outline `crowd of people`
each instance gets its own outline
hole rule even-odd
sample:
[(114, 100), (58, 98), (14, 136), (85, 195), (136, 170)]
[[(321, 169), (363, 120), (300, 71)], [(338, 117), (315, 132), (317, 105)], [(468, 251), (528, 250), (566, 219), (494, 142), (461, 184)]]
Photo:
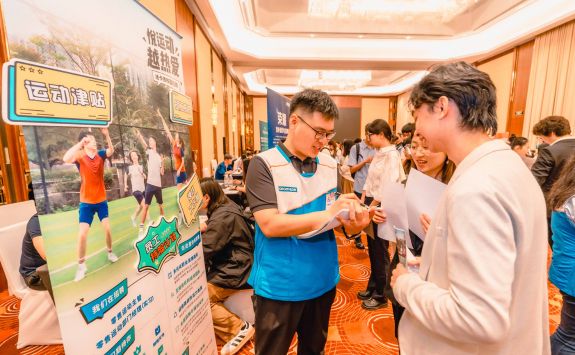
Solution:
[[(392, 304), (396, 335), (402, 354), (575, 354), (575, 142), (568, 119), (560, 116), (543, 117), (532, 129), (538, 140), (534, 150), (525, 137), (494, 138), (497, 131), (495, 88), (488, 75), (462, 62), (437, 66), (413, 88), (409, 101), (415, 123), (408, 123), (396, 135), (386, 121), (378, 118), (364, 126), (364, 139), (333, 141), (338, 110), (330, 96), (320, 90), (306, 89), (291, 99), (288, 136), (274, 148), (258, 154), (248, 151), (236, 159), (227, 154), (210, 178), (201, 178), (202, 208), (208, 217), (201, 227), (209, 296), (215, 333), (224, 354), (234, 354), (255, 335), (255, 354), (286, 354), (296, 333), (298, 354), (322, 354), (326, 343), (331, 309), (340, 277), (335, 231), (325, 228), (327, 220), (338, 219), (337, 231), (363, 249), (365, 234), (370, 264), (370, 277), (365, 289), (356, 294), (365, 310), (375, 310)], [(386, 208), (396, 202), (385, 200), (383, 190), (390, 184), (405, 183), (413, 169), (447, 186), (433, 215), (421, 214), (419, 220), (425, 239), (410, 229), (406, 236), (417, 272), (409, 271), (401, 261), (395, 236), (382, 233), (378, 226), (387, 222)], [(153, 195), (161, 208), (161, 195), (154, 194), (154, 174), (161, 174), (161, 165), (153, 172), (154, 141), (138, 135), (147, 152), (148, 170), (146, 177), (135, 154), (130, 154), (132, 187), (141, 189), (133, 221), (139, 216), (143, 224)], [(33, 220), (28, 227), (25, 249), (32, 255), (24, 257), (21, 271), (29, 286), (41, 287), (41, 279), (30, 271), (43, 260), (43, 250), (33, 251), (42, 236)], [(240, 289), (253, 288), (254, 324), (244, 321), (225, 307), (224, 301)], [(563, 299), (560, 324), (554, 334), (549, 336), (547, 278), (560, 289)], [(235, 184), (246, 198), (236, 203), (226, 196), (220, 180), (241, 171), (241, 178)], [(81, 152), (89, 146), (90, 137), (85, 138), (66, 156), (70, 161), (97, 154), (103, 159), (111, 152)], [(182, 153), (182, 141), (170, 136), (174, 156)], [(552, 253), (551, 267), (547, 271), (548, 243)], [(177, 170), (185, 182), (185, 170), (181, 163)], [(101, 220), (105, 225), (107, 216), (95, 210)]]
[[(536, 150), (525, 137), (494, 138), (497, 131), (495, 87), (486, 74), (465, 63), (454, 63), (436, 67), (414, 88), (409, 101), (415, 123), (406, 124), (396, 135), (385, 120), (378, 119), (366, 125), (364, 139), (333, 141), (337, 108), (329, 96), (321, 91), (307, 89), (295, 95), (291, 101), (288, 138), (276, 147), (254, 156), (245, 180), (247, 208), (255, 220), (255, 233), (244, 232), (245, 240), (253, 236), (251, 267), (247, 281), (241, 285), (254, 289), (255, 330), (238, 320), (226, 339), (226, 353), (234, 353), (255, 332), (255, 354), (286, 354), (294, 334), (298, 335), (298, 354), (322, 354), (326, 341), (330, 310), (339, 276), (334, 230), (318, 230), (329, 218), (338, 218), (341, 224), (337, 229), (360, 248), (365, 248), (361, 238), (366, 238), (371, 270), (367, 288), (357, 294), (364, 309), (373, 310), (392, 305), (400, 351), (406, 354), (452, 353), (463, 354), (571, 354), (575, 348), (575, 279), (575, 143), (568, 120), (559, 116), (545, 117), (533, 127), (533, 134), (538, 138)], [(409, 230), (410, 248), (420, 272), (409, 272), (399, 260), (394, 235), (380, 235), (377, 225), (387, 222), (386, 207), (395, 201), (377, 200), (388, 183), (405, 183), (411, 169), (415, 169), (447, 186), (433, 216), (422, 214), (418, 222), (425, 233), (424, 239)], [(553, 335), (549, 337), (547, 277), (562, 291), (563, 303), (560, 326)], [(238, 219), (232, 225), (249, 224), (237, 211), (226, 216)], [(548, 238), (553, 249), (551, 268), (547, 273)], [(231, 232), (225, 231), (216, 239), (226, 240)], [(347, 220), (338, 213), (343, 209), (350, 211)]]

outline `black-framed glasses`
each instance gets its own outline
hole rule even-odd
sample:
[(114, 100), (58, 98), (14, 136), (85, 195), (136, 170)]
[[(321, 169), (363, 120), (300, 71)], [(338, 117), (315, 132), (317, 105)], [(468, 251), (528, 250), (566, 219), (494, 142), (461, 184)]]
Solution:
[(334, 138), (336, 134), (336, 132), (335, 131), (329, 132), (319, 131), (307, 123), (302, 117), (297, 114), (293, 114), (315, 132), (315, 139), (318, 140), (327, 139), (328, 141)]
[(419, 151), (421, 155), (426, 155), (430, 154), (430, 150), (429, 149), (419, 145), (415, 145), (411, 144), (412, 145), (409, 145), (412, 155)]

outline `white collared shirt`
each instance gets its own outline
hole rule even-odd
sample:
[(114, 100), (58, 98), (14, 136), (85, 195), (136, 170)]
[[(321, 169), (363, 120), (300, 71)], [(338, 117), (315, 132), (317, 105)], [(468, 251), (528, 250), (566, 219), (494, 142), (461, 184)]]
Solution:
[(394, 145), (390, 145), (390, 146), (377, 150), (370, 165), (364, 189), (366, 196), (377, 198), (381, 196), (385, 184), (391, 182), (401, 182), (405, 179), (405, 175), (401, 161), (400, 155)]

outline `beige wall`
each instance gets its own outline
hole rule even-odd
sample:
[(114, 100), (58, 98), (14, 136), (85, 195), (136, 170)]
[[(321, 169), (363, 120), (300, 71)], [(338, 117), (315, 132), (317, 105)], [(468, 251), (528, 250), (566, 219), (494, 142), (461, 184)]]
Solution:
[[(245, 95), (242, 93), (240, 93), (239, 98), (239, 105), (240, 111), (238, 119), (238, 129), (240, 133), (240, 139), (243, 143), (243, 148), (246, 149), (245, 140), (245, 117), (244, 106)], [(240, 146), (240, 143), (238, 143), (238, 146)]]
[(231, 108), (232, 110), (230, 114), (232, 119), (229, 122), (229, 129), (231, 136), (231, 141), (233, 145), (234, 153), (237, 157), (241, 154), (239, 144), (238, 135), (240, 124), (239, 107), (238, 92), (238, 88), (236, 84), (230, 76), (230, 81), (231, 83), (230, 87), (231, 91), (230, 94)]
[(233, 90), (231, 76), (228, 74), (226, 74), (226, 91), (227, 109), (227, 113), (228, 125), (226, 128), (226, 137), (228, 137), (228, 141), (229, 151), (231, 155), (237, 156), (237, 152), (235, 146), (235, 141), (234, 137), (232, 133), (233, 111), (234, 105), (232, 91)]
[(362, 98), (361, 107), (361, 121), (360, 125), (361, 137), (364, 138), (364, 129), (365, 125), (371, 122), (376, 119), (383, 119), (388, 121), (389, 115), (389, 98)]
[(140, 3), (144, 6), (151, 12), (154, 14), (175, 31), (176, 27), (176, 19), (175, 0), (140, 0)]
[(506, 132), (509, 105), (512, 85), (514, 62), (514, 58), (513, 51), (507, 54), (490, 61), (482, 64), (477, 67), (480, 70), (488, 74), (496, 87), (497, 105), (497, 110), (498, 132)]
[(223, 144), (223, 138), (225, 135), (224, 106), (223, 74), (222, 69), (222, 63), (214, 51), (213, 56), (213, 71), (214, 75), (215, 95), (215, 101), (217, 105), (217, 110), (218, 122), (216, 127), (217, 147), (217, 158), (218, 162), (223, 161), (224, 153), (225, 148)]
[(254, 128), (253, 126), (254, 136), (254, 150), (261, 150), (260, 138), (259, 121), (263, 121), (267, 122), (267, 97), (253, 97), (253, 120)]
[(397, 105), (397, 114), (396, 127), (396, 131), (401, 131), (401, 128), (407, 123), (414, 121), (412, 117), (410, 110), (409, 112), (408, 102), (411, 91), (408, 91), (398, 96)]
[(201, 124), (202, 158), (201, 156), (203, 168), (210, 167), (211, 160), (214, 159), (213, 132), (213, 125), (211, 119), (211, 108), (212, 104), (211, 89), (210, 53), (211, 49), (209, 42), (200, 30), (196, 24), (195, 34), (197, 73), (198, 96), (199, 108), (199, 116)]

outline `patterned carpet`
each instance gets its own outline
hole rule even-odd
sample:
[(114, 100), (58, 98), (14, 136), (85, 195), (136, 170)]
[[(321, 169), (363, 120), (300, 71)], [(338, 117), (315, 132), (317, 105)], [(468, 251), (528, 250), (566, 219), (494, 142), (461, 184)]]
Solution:
[[(386, 308), (375, 311), (367, 311), (361, 308), (360, 302), (356, 297), (357, 292), (365, 288), (369, 275), (369, 262), (367, 250), (357, 250), (352, 243), (338, 236), (339, 254), (341, 277), (331, 315), (326, 354), (336, 354), (340, 355), (355, 354), (378, 354), (385, 355), (398, 353), (398, 348), (394, 333), (394, 323), (390, 305)], [(44, 354), (48, 355), (64, 353), (62, 346), (38, 346), (28, 347), (18, 352), (16, 346), (18, 331), (18, 320), (19, 300), (9, 296), (6, 291), (0, 293), (0, 354), (4, 355), (15, 354)], [(550, 331), (554, 331), (559, 321), (559, 314), (561, 306), (561, 296), (555, 287), (549, 284), (549, 297)], [(243, 355), (253, 354), (253, 342), (249, 342), (239, 353)], [(295, 354), (296, 340), (293, 341), (290, 354)]]

